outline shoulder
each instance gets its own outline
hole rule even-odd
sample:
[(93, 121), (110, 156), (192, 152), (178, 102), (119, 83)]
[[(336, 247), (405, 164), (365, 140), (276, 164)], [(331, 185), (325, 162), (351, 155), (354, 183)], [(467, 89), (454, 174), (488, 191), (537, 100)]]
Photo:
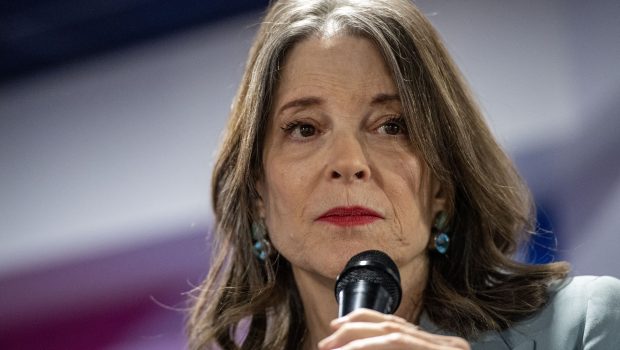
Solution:
[(550, 303), (560, 303), (569, 299), (574, 302), (578, 300), (585, 302), (593, 301), (596, 302), (601, 301), (620, 302), (620, 280), (614, 277), (606, 276), (579, 276), (566, 279), (549, 287), (550, 299)]
[(603, 276), (578, 276), (576, 277), (568, 278), (549, 287), (550, 300), (540, 312), (526, 320), (517, 324), (509, 331), (518, 333), (535, 339), (537, 343), (547, 349), (560, 349), (564, 347), (571, 347), (578, 344), (585, 349), (596, 348), (608, 349), (613, 344), (620, 344), (620, 314), (620, 280), (613, 277)]
[(587, 321), (593, 320), (604, 314), (611, 316), (619, 316), (616, 312), (620, 311), (620, 282), (617, 278), (606, 276), (579, 276), (570, 278), (562, 282), (550, 287), (550, 299), (548, 307), (554, 310), (552, 311), (558, 312), (558, 308), (578, 311), (579, 317), (583, 317)]
[(620, 288), (620, 280), (614, 277), (606, 276), (577, 276), (568, 278), (562, 282), (550, 287), (550, 292), (574, 292), (581, 293), (585, 292), (589, 295), (596, 294), (605, 294), (616, 295)]
[(617, 329), (620, 329), (620, 280), (612, 277), (604, 276), (600, 277), (584, 276), (576, 285), (582, 288), (587, 298), (586, 305), (585, 321), (583, 331), (583, 342), (586, 349), (591, 347), (600, 348), (608, 348), (603, 346), (608, 346), (620, 344), (620, 334)]

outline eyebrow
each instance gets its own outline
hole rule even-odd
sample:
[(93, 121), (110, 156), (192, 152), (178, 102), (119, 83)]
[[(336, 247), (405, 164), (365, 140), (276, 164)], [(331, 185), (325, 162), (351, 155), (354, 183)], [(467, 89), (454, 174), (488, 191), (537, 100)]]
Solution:
[(371, 105), (377, 105), (384, 104), (395, 101), (400, 101), (400, 96), (397, 94), (389, 94), (381, 93), (372, 98)]
[(324, 99), (314, 96), (307, 96), (309, 97), (304, 97), (292, 100), (283, 105), (278, 111), (278, 114), (282, 113), (284, 110), (292, 108), (301, 107), (307, 107), (324, 104)]
[[(294, 108), (302, 108), (320, 105), (326, 101), (320, 97), (312, 96), (308, 96), (306, 97), (299, 98), (288, 102), (278, 109), (278, 114), (280, 114), (287, 109)], [(387, 103), (395, 101), (400, 101), (400, 96), (397, 94), (391, 94), (381, 93), (374, 96), (370, 104), (374, 106), (375, 105), (387, 104)]]

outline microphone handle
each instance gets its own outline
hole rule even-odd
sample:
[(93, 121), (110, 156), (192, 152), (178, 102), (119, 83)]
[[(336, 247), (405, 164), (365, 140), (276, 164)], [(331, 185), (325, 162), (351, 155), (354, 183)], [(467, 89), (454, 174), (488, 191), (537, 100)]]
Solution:
[(380, 284), (363, 280), (349, 283), (338, 294), (339, 306), (338, 316), (341, 317), (359, 308), (366, 308), (378, 311), (387, 314), (392, 309), (393, 299), (384, 287)]

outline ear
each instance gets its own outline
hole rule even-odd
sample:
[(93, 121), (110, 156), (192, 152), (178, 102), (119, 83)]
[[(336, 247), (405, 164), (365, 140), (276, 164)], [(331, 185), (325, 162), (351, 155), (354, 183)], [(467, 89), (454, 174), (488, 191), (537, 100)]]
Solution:
[(261, 180), (257, 180), (255, 184), (255, 187), (257, 196), (255, 199), (255, 204), (254, 202), (255, 209), (257, 214), (260, 219), (265, 219), (265, 214), (266, 212), (263, 198), (265, 193), (264, 186), (263, 182)]
[(447, 210), (447, 201), (446, 192), (443, 185), (440, 182), (435, 176), (431, 176), (431, 185), (432, 207), (433, 217), (435, 217), (439, 212)]

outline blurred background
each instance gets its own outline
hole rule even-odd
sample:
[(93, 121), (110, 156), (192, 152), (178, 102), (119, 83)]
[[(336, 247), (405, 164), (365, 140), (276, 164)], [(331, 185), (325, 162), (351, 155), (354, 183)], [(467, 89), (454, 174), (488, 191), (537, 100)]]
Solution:
[[(124, 0), (29, 0), (0, 3), (0, 349), (184, 349), (183, 323), (187, 292), (205, 276), (209, 260), (208, 233), (212, 222), (209, 195), (210, 171), (221, 133), (251, 42), (268, 1)], [(575, 274), (604, 274), (620, 277), (620, 265), (616, 259), (620, 246), (620, 68), (620, 2), (609, 0), (485, 1), (420, 0), (416, 2), (439, 30), (475, 92), (497, 137), (514, 159), (535, 194), (542, 234), (532, 245), (529, 261), (569, 260)]]

